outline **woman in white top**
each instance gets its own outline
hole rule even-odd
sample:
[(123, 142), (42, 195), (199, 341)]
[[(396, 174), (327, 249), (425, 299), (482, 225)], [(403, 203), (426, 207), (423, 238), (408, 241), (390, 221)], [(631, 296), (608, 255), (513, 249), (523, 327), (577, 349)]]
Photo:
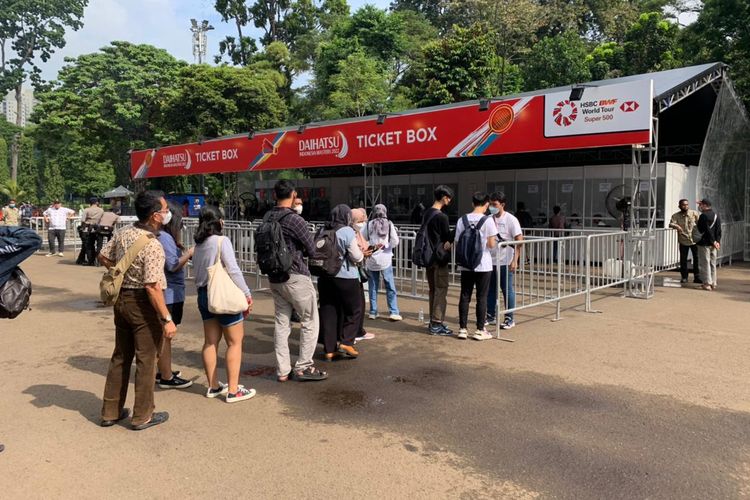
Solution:
[[(222, 212), (216, 207), (207, 204), (200, 211), (199, 224), (194, 237), (196, 244), (193, 256), (193, 263), (195, 274), (195, 282), (198, 292), (198, 308), (203, 320), (205, 341), (202, 352), (204, 365), (209, 386), (205, 397), (213, 398), (224, 394), (227, 404), (252, 398), (257, 392), (253, 389), (247, 389), (239, 383), (244, 328), (243, 321), (252, 307), (252, 296), (236, 261), (231, 241), (221, 235), (224, 223)], [(244, 313), (232, 314), (212, 314), (208, 308), (208, 268), (216, 262), (218, 254), (222, 264), (237, 287), (244, 292), (249, 307)], [(226, 356), (227, 374), (227, 385), (218, 380), (217, 369), (218, 344), (223, 336), (227, 344)]]
[(399, 238), (395, 227), (387, 217), (387, 209), (383, 204), (377, 204), (373, 209), (370, 220), (363, 229), (362, 233), (373, 250), (373, 254), (366, 262), (366, 268), (369, 272), (368, 288), (370, 304), (369, 319), (376, 319), (378, 315), (377, 296), (381, 274), (382, 275), (386, 290), (386, 296), (391, 320), (396, 321), (402, 320), (398, 307), (395, 283), (393, 272), (393, 250), (399, 243)]

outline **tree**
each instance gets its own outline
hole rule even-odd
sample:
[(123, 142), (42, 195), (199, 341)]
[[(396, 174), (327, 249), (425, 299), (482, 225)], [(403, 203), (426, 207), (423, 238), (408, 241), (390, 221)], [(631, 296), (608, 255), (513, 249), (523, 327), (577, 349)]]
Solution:
[(750, 28), (750, 8), (745, 0), (706, 0), (696, 22), (681, 31), (679, 41), (688, 62), (692, 64), (698, 64), (721, 61), (729, 64), (731, 77), (746, 106), (750, 109)]
[(643, 13), (627, 32), (624, 48), (629, 74), (636, 74), (675, 68), (680, 65), (681, 51), (677, 45), (678, 25), (664, 19), (661, 13), (657, 12)]
[(330, 107), (327, 111), (326, 118), (358, 117), (385, 111), (389, 94), (389, 87), (386, 75), (378, 60), (367, 56), (361, 49), (339, 63), (339, 72), (330, 79), (333, 90), (330, 96)]
[(0, 185), (4, 184), (6, 181), (10, 180), (10, 171), (8, 161), (8, 144), (4, 138), (0, 136)]
[(395, 12), (404, 11), (412, 11), (421, 14), (434, 26), (439, 28), (444, 26), (449, 5), (449, 0), (393, 0), (390, 5), (390, 9)]
[(592, 79), (597, 80), (620, 77), (625, 74), (627, 65), (623, 46), (615, 42), (606, 42), (595, 47), (586, 59)]
[[(141, 149), (175, 141), (174, 132), (162, 128), (162, 114), (164, 105), (176, 92), (180, 70), (186, 64), (175, 59), (165, 51), (148, 45), (136, 45), (125, 42), (113, 42), (97, 52), (70, 59), (47, 91), (38, 94), (39, 103), (32, 118), (39, 124), (34, 134), (44, 162), (55, 160), (67, 182), (78, 177), (80, 170), (91, 164), (100, 165), (107, 164), (109, 169), (114, 171), (116, 182), (126, 184), (130, 178), (129, 149)], [(75, 188), (85, 191), (92, 191), (98, 187), (92, 185)]]
[(272, 69), (238, 68), (225, 66), (215, 67), (204, 65), (185, 66), (177, 75), (175, 91), (169, 100), (165, 102), (162, 124), (165, 129), (169, 129), (177, 140), (197, 140), (202, 137), (214, 137), (275, 127), (285, 123), (287, 112), (286, 104), (279, 94), (279, 89), (285, 81), (282, 75)]
[(425, 49), (425, 62), (420, 74), (415, 79), (416, 84), (413, 88), (414, 99), (421, 106), (448, 103), (497, 95), (498, 91), (499, 74), (501, 62), (496, 54), (495, 47), (494, 34), (484, 25), (478, 23), (466, 28), (454, 26), (452, 31), (444, 37), (428, 45)]
[(44, 190), (39, 198), (39, 202), (45, 203), (57, 199), (63, 199), (65, 195), (65, 186), (63, 177), (59, 165), (54, 161), (48, 163), (43, 172), (44, 186)]
[(38, 199), (38, 194), (42, 186), (42, 176), (40, 175), (39, 160), (35, 146), (34, 140), (27, 134), (23, 134), (19, 142), (19, 156), (17, 182), (19, 186), (25, 193), (29, 201), (36, 202)]
[[(28, 77), (37, 84), (40, 80), (41, 71), (37, 64), (37, 59), (46, 62), (54, 51), (65, 46), (65, 28), (76, 30), (82, 26), (81, 19), (88, 0), (16, 0), (3, 2), (0, 11), (0, 95), (4, 95), (9, 89), (15, 89), (17, 109), (16, 125), (20, 127), (22, 123), (22, 87), (24, 80)], [(16, 181), (17, 175), (20, 135), (15, 134), (11, 150), (11, 178)]]
[(2, 183), (0, 183), (0, 191), (8, 200), (13, 199), (17, 201), (22, 200), (27, 194), (21, 189), (16, 181), (10, 180), (6, 180)]
[(214, 58), (217, 64), (221, 62), (222, 58), (226, 55), (233, 64), (244, 66), (248, 64), (253, 53), (257, 52), (257, 47), (253, 38), (245, 35), (243, 32), (250, 20), (250, 14), (244, 0), (216, 0), (215, 4), (215, 8), (224, 22), (234, 22), (237, 30), (237, 37), (228, 36), (219, 43), (219, 48), (220, 54)]
[(585, 43), (573, 30), (562, 34), (542, 39), (533, 46), (525, 63), (522, 67), (525, 90), (535, 90), (589, 81), (592, 77), (586, 61), (587, 49)]

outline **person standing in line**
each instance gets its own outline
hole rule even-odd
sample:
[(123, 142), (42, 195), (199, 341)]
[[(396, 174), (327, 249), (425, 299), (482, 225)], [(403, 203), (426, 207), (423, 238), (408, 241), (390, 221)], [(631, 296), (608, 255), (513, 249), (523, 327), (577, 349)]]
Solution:
[(97, 228), (100, 220), (104, 212), (99, 205), (99, 201), (95, 196), (89, 199), (90, 206), (84, 210), (81, 219), (81, 224), (79, 227), (79, 233), (82, 243), (82, 247), (75, 264), (93, 266), (96, 264), (97, 247), (96, 249)]
[(688, 283), (688, 262), (687, 264), (688, 252), (692, 253), (694, 283), (700, 284), (702, 282), (700, 278), (699, 265), (698, 247), (693, 239), (693, 231), (698, 221), (700, 215), (698, 212), (689, 209), (689, 201), (686, 199), (680, 199), (678, 205), (679, 211), (673, 214), (669, 223), (669, 227), (677, 230), (677, 234), (680, 254), (680, 265), (681, 283)]
[(698, 207), (701, 213), (697, 223), (697, 231), (703, 236), (696, 242), (699, 250), (700, 271), (702, 284), (702, 289), (709, 291), (715, 290), (717, 286), (717, 270), (716, 263), (721, 244), (720, 245), (722, 234), (721, 225), (721, 221), (718, 215), (712, 208), (712, 202), (705, 198), (698, 202)]
[(461, 273), (461, 288), (459, 304), (459, 332), (457, 336), (460, 339), (468, 339), (467, 329), (469, 306), (474, 287), (477, 291), (476, 318), (476, 330), (472, 337), (475, 340), (485, 340), (493, 338), (485, 329), (487, 310), (487, 301), (492, 270), (492, 259), (490, 250), (496, 246), (498, 232), (493, 218), (485, 215), (488, 209), (490, 198), (486, 193), (476, 192), (472, 197), (473, 211), (463, 216), (458, 222), (456, 226), (455, 242), (458, 243), (463, 233), (468, 230), (470, 225), (476, 227), (481, 242), (482, 254), (480, 263), (473, 269), (469, 269), (459, 266)]
[[(165, 303), (175, 325), (180, 325), (183, 314), (185, 295), (185, 272), (184, 267), (193, 255), (193, 248), (186, 250), (182, 242), (182, 224), (181, 207), (168, 202), (169, 212), (164, 219), (158, 239), (164, 249), (165, 257), (165, 263), (164, 270), (168, 287), (164, 291)], [(156, 383), (163, 389), (181, 389), (190, 387), (194, 382), (181, 378), (181, 371), (172, 371), (172, 360), (171, 339), (165, 339), (159, 356), (156, 377)]]
[[(295, 201), (299, 199), (294, 185), (289, 180), (278, 180), (274, 187), (276, 205), (270, 212), (269, 216), (281, 226), (284, 242), (292, 256), (292, 265), (288, 272), (278, 275), (268, 276), (275, 309), (274, 343), (277, 368), (277, 381), (286, 382), (290, 377), (300, 381), (320, 381), (328, 378), (328, 374), (314, 367), (313, 358), (319, 335), (319, 322), (316, 291), (307, 265), (304, 260), (304, 256), (314, 256), (316, 252), (314, 241), (305, 221), (300, 214), (301, 210), (295, 209)], [(292, 368), (289, 344), (293, 311), (297, 313), (301, 327), (300, 342), (298, 359)]]
[(519, 201), (517, 205), (517, 210), (515, 215), (521, 225), (522, 228), (533, 228), (534, 226), (533, 218), (530, 213), (526, 210), (525, 203)]
[[(213, 398), (224, 395), (226, 403), (232, 403), (248, 400), (256, 395), (255, 389), (248, 389), (239, 384), (244, 328), (243, 320), (249, 313), (252, 307), (252, 296), (236, 260), (232, 242), (222, 234), (224, 224), (223, 215), (218, 207), (207, 205), (201, 209), (197, 228), (194, 237), (196, 244), (193, 255), (193, 266), (195, 273), (195, 284), (198, 294), (197, 301), (204, 328), (204, 342), (202, 354), (208, 385), (206, 397)], [(215, 264), (219, 259), (235, 285), (246, 295), (248, 308), (244, 313), (230, 314), (214, 314), (209, 311), (208, 300), (208, 268)], [(217, 371), (218, 345), (223, 335), (227, 344), (226, 355), (227, 385), (219, 381)]]
[(9, 204), (2, 209), (2, 217), (3, 225), (10, 226), (19, 226), (19, 218), (20, 212), (16, 205), (16, 199), (10, 199)]
[(342, 261), (341, 268), (335, 277), (322, 276), (318, 277), (318, 288), (320, 299), (320, 327), (324, 345), (326, 361), (332, 361), (337, 351), (337, 342), (340, 342), (338, 351), (347, 357), (356, 358), (360, 354), (354, 347), (355, 340), (360, 327), (359, 320), (362, 313), (363, 297), (357, 265), (363, 260), (364, 255), (358, 244), (355, 232), (352, 228), (352, 211), (346, 204), (339, 204), (332, 210), (325, 224), (325, 229), (335, 231), (339, 257)]
[[(487, 324), (496, 324), (498, 290), (497, 289), (497, 266), (498, 260), (500, 267), (500, 281), (501, 289), (504, 299), (504, 310), (515, 309), (515, 301), (514, 278), (518, 265), (521, 246), (497, 246), (491, 250), (492, 260), (492, 272), (489, 285), (488, 302)], [(514, 215), (505, 210), (508, 202), (503, 192), (494, 192), (490, 197), (490, 210), (497, 228), (497, 242), (508, 241), (520, 241), (524, 239), (519, 221)], [(514, 327), (514, 315), (511, 311), (505, 313), (503, 321), (500, 325), (502, 329), (510, 329)]]
[[(64, 257), (64, 245), (67, 225), (67, 221), (75, 216), (75, 211), (62, 206), (59, 199), (55, 199), (50, 207), (43, 212), (45, 222), (48, 226), (49, 253), (45, 256), (49, 257), (53, 256)], [(58, 253), (55, 252), (55, 240), (57, 240), (58, 246)]]
[(426, 269), (429, 292), (429, 311), (430, 319), (428, 330), (429, 335), (444, 336), (450, 336), (454, 333), (444, 323), (447, 304), (447, 295), (449, 284), (449, 271), (448, 267), (451, 257), (450, 251), (453, 239), (449, 225), (449, 218), (443, 211), (452, 201), (455, 197), (452, 189), (445, 185), (438, 185), (434, 191), (434, 204), (424, 212), (422, 224), (433, 251), (433, 261)]
[(389, 319), (393, 321), (399, 321), (403, 319), (399, 312), (397, 300), (397, 296), (393, 271), (393, 249), (399, 245), (399, 238), (395, 227), (387, 217), (387, 209), (383, 204), (378, 204), (373, 208), (371, 220), (364, 229), (364, 235), (373, 251), (372, 256), (366, 261), (366, 267), (369, 272), (368, 292), (370, 305), (369, 314), (369, 319), (376, 319), (378, 315), (377, 295), (381, 274), (385, 285), (387, 302), (389, 310)]
[(364, 283), (369, 281), (369, 278), (364, 280), (363, 275), (367, 273), (365, 267), (369, 257), (372, 255), (372, 251), (368, 250), (369, 244), (362, 232), (366, 227), (368, 218), (365, 209), (361, 208), (354, 208), (352, 211), (352, 227), (354, 230), (358, 245), (364, 256), (363, 260), (356, 265), (360, 274), (360, 294), (362, 298), (361, 313), (358, 320), (359, 327), (357, 335), (355, 339), (355, 343), (362, 340), (370, 340), (374, 338), (374, 334), (367, 332), (364, 327), (366, 304), (364, 288)]
[[(563, 236), (563, 231), (566, 227), (566, 220), (565, 216), (561, 214), (561, 207), (556, 205), (553, 208), (553, 215), (549, 221), (549, 228), (552, 229), (552, 237), (557, 238)], [(553, 262), (558, 262), (558, 243), (556, 240), (553, 244)]]
[(169, 212), (163, 193), (156, 191), (146, 191), (138, 194), (135, 200), (135, 210), (139, 221), (119, 231), (102, 250), (99, 256), (100, 263), (108, 269), (116, 265), (136, 242), (149, 239), (125, 273), (118, 299), (114, 305), (115, 347), (110, 362), (104, 391), (101, 426), (108, 427), (129, 416), (129, 411), (124, 406), (128, 389), (132, 359), (136, 358), (135, 391), (135, 400), (131, 422), (133, 430), (141, 430), (166, 422), (169, 417), (168, 412), (154, 412), (154, 378), (157, 358), (164, 338), (172, 339), (178, 331), (165, 303), (163, 291), (166, 286), (164, 271), (165, 258), (163, 249), (155, 236), (163, 224)]

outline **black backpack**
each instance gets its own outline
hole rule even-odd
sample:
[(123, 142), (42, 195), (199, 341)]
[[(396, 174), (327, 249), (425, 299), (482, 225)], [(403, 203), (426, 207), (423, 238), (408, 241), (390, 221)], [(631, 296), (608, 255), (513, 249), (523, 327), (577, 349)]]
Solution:
[(456, 248), (456, 262), (465, 269), (473, 270), (481, 263), (484, 247), (481, 231), (481, 227), (489, 216), (484, 216), (476, 223), (470, 223), (467, 216), (465, 214), (462, 219), (464, 230), (459, 237)]
[(10, 278), (0, 288), (0, 318), (13, 319), (20, 315), (24, 310), (29, 308), (29, 303), (32, 292), (32, 286), (31, 282), (21, 269), (17, 267), (12, 272)]
[(323, 227), (317, 231), (314, 238), (314, 242), (316, 250), (316, 255), (309, 258), (308, 264), (311, 274), (320, 277), (335, 277), (341, 269), (343, 262), (343, 257), (340, 252), (338, 247), (335, 229), (327, 229)]
[(417, 233), (415, 239), (414, 247), (412, 255), (412, 262), (419, 267), (426, 268), (432, 265), (436, 256), (435, 250), (428, 236), (427, 228), (430, 221), (441, 212), (436, 210), (435, 209), (424, 221)]
[(257, 230), (255, 243), (257, 254), (257, 261), (261, 272), (266, 275), (271, 276), (281, 276), (287, 273), (291, 268), (293, 261), (293, 254), (289, 249), (284, 238), (282, 228), (280, 221), (285, 217), (293, 212), (270, 211), (264, 216), (263, 221)]

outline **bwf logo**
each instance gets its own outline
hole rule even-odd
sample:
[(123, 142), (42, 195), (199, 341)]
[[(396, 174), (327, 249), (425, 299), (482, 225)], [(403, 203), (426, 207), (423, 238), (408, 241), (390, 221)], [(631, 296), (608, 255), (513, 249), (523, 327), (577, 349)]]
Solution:
[(565, 100), (557, 103), (552, 113), (554, 123), (559, 126), (566, 127), (570, 126), (576, 119), (578, 115), (578, 108), (571, 100)]
[(620, 107), (621, 111), (626, 112), (632, 112), (636, 111), (639, 107), (639, 106), (638, 102), (634, 101), (627, 101), (620, 105)]

